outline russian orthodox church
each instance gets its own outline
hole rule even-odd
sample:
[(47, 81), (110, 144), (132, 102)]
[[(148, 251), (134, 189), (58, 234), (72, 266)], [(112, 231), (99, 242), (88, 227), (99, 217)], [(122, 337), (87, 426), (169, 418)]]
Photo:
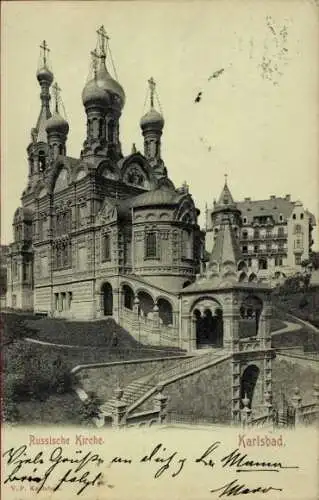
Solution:
[[(157, 94), (153, 78), (149, 79), (149, 109), (139, 122), (144, 141), (144, 152), (137, 151), (134, 144), (130, 155), (123, 155), (120, 139), (120, 120), (126, 97), (122, 85), (109, 73), (109, 47), (108, 38), (103, 27), (98, 30), (98, 46), (92, 53), (92, 74), (82, 91), (82, 100), (86, 116), (86, 136), (78, 159), (67, 155), (67, 141), (70, 125), (65, 118), (60, 93), (48, 60), (48, 48), (45, 41), (41, 46), (41, 63), (36, 75), (40, 88), (40, 112), (36, 125), (31, 131), (31, 141), (27, 149), (29, 171), (27, 185), (21, 197), (21, 206), (16, 210), (13, 221), (14, 239), (9, 252), (7, 307), (29, 309), (56, 317), (92, 319), (110, 316), (118, 317), (122, 304), (132, 308), (134, 300), (139, 300), (139, 311), (145, 318), (156, 305), (162, 318), (173, 317), (174, 309), (170, 297), (195, 279), (199, 271), (205, 237), (198, 224), (198, 211), (186, 184), (177, 190), (170, 178), (161, 155), (161, 143), (165, 120), (156, 107)], [(51, 109), (51, 93), (55, 104)]]
[[(165, 119), (155, 107), (156, 90), (154, 79), (149, 80), (149, 109), (139, 122), (144, 140), (144, 152), (133, 147), (131, 154), (123, 156), (119, 131), (120, 118), (125, 104), (125, 93), (122, 87), (110, 74), (106, 60), (109, 48), (103, 26), (98, 31), (98, 47), (93, 53), (93, 74), (83, 89), (82, 100), (86, 115), (86, 135), (79, 159), (67, 155), (67, 139), (70, 127), (64, 115), (59, 90), (47, 60), (48, 46), (43, 42), (41, 64), (36, 75), (40, 86), (41, 109), (36, 126), (31, 133), (31, 142), (27, 149), (29, 170), (28, 183), (14, 216), (14, 241), (9, 248), (7, 306), (16, 309), (31, 309), (51, 317), (90, 320), (111, 317), (143, 344), (174, 346), (191, 351), (210, 346), (234, 353), (233, 372), (233, 413), (238, 414), (241, 395), (240, 374), (253, 358), (261, 374), (260, 383), (271, 389), (270, 308), (270, 290), (268, 286), (248, 277), (249, 272), (238, 242), (238, 231), (241, 224), (240, 212), (233, 201), (226, 183), (219, 205), (215, 207), (214, 215), (218, 230), (208, 262), (205, 256), (205, 235), (198, 225), (199, 212), (186, 185), (176, 188), (170, 178), (161, 155), (161, 142)], [(50, 108), (51, 88), (54, 98), (54, 110)]]

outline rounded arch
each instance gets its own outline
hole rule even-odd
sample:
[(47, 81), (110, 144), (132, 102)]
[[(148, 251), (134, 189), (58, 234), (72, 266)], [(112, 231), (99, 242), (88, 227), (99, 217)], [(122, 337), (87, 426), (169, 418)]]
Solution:
[(257, 275), (255, 273), (251, 273), (248, 278), (248, 281), (251, 282), (257, 282)]
[(124, 283), (123, 285), (122, 283), (123, 303), (124, 307), (128, 309), (133, 310), (134, 300), (135, 295), (134, 292), (133, 288), (128, 284)]
[[(240, 392), (241, 396), (241, 400), (246, 397), (249, 399), (248, 407), (251, 408), (253, 404), (254, 393), (258, 377), (260, 372), (259, 368), (256, 365), (252, 364), (246, 367), (241, 377)], [(242, 400), (241, 403), (243, 406)]]
[(154, 306), (154, 300), (152, 295), (147, 291), (143, 289), (141, 289), (137, 292), (137, 296), (139, 300), (139, 315), (146, 317), (151, 313), (152, 313)]
[(179, 206), (177, 208), (174, 216), (175, 220), (177, 220), (181, 221), (186, 224), (194, 224), (196, 221), (196, 215), (195, 206), (193, 201), (190, 195), (187, 192), (180, 200)]
[(242, 260), (238, 262), (237, 270), (240, 271), (246, 271), (247, 267), (247, 265), (245, 261)]
[(262, 312), (263, 307), (263, 303), (260, 297), (253, 295), (247, 295), (242, 301), (240, 307), (239, 333), (241, 337), (253, 337), (257, 336), (259, 328), (260, 317)]
[(244, 271), (240, 273), (239, 278), (239, 282), (243, 282), (247, 280), (247, 275)]
[(173, 323), (173, 308), (171, 302), (164, 298), (160, 298), (158, 299), (157, 300), (157, 304), (159, 311), (159, 317), (163, 325), (172, 325)]
[(102, 308), (104, 316), (112, 316), (113, 312), (113, 292), (112, 285), (108, 282), (104, 282), (101, 287), (102, 304)]
[(211, 298), (201, 298), (196, 301), (192, 310), (192, 317), (194, 324), (196, 336), (196, 344), (198, 348), (200, 348), (206, 345), (213, 345), (220, 348), (223, 344), (223, 312), (221, 304), (217, 301)]
[(192, 313), (196, 306), (197, 310), (199, 307), (204, 308), (209, 308), (209, 302), (213, 306), (215, 311), (218, 308), (223, 309), (223, 304), (221, 300), (214, 297), (208, 296), (202, 296), (197, 298), (196, 298), (191, 305), (190, 310)]
[(130, 158), (123, 163), (121, 170), (121, 178), (126, 184), (138, 186), (147, 189), (151, 189), (151, 181), (150, 174), (147, 167), (141, 157), (136, 157), (134, 158)]

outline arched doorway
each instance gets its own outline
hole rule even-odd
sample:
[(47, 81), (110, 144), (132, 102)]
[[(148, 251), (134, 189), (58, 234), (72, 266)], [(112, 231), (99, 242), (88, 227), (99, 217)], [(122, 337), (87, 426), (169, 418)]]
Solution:
[(154, 303), (153, 299), (150, 294), (144, 291), (140, 291), (139, 293), (138, 291), (139, 307), (139, 314), (144, 317), (146, 317), (151, 313), (152, 313), (154, 307)]
[(196, 340), (197, 348), (208, 346), (223, 347), (223, 314), (222, 309), (218, 303), (213, 301), (204, 301), (203, 304), (199, 304), (193, 311), (193, 320), (195, 324)]
[(173, 323), (173, 312), (171, 303), (168, 300), (161, 298), (157, 300), (157, 304), (159, 309), (159, 317), (163, 324), (164, 325), (172, 325)]
[(108, 283), (103, 283), (101, 291), (102, 291), (103, 309), (103, 314), (106, 316), (112, 316), (113, 312), (113, 295), (112, 286)]
[(122, 289), (123, 295), (123, 301), (124, 307), (128, 309), (133, 310), (134, 298), (134, 293), (132, 289), (129, 285), (123, 285)]
[[(244, 371), (241, 380), (241, 390), (240, 392), (241, 396), (241, 400), (246, 397), (249, 399), (249, 408), (253, 407), (252, 406), (253, 398), (256, 385), (259, 374), (259, 368), (255, 365), (249, 365)], [(241, 403), (242, 406), (242, 400)]]

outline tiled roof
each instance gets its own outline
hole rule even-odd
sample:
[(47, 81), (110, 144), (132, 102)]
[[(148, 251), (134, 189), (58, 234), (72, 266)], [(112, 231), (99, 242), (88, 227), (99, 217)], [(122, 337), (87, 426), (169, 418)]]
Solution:
[(254, 217), (267, 216), (272, 216), (276, 222), (280, 222), (279, 216), (282, 215), (285, 221), (291, 214), (293, 210), (295, 203), (286, 198), (275, 197), (270, 199), (262, 200), (248, 200), (236, 202), (238, 209), (241, 211), (242, 217), (246, 217), (248, 223), (252, 221)]
[(232, 262), (236, 264), (242, 257), (238, 241), (231, 226), (230, 221), (227, 220), (222, 224), (218, 233), (216, 239), (210, 258), (211, 262), (215, 261), (220, 264), (222, 264), (227, 261), (228, 262)]

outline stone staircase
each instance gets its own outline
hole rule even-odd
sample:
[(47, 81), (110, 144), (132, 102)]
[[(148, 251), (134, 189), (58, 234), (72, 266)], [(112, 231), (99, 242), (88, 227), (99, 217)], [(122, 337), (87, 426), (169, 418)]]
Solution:
[[(209, 367), (229, 357), (229, 353), (221, 349), (206, 349), (201, 353), (197, 353), (192, 358), (188, 358), (184, 360), (177, 361), (175, 365), (165, 371), (161, 370), (155, 371), (132, 382), (123, 389), (123, 394), (120, 401), (126, 405), (128, 413), (134, 410), (143, 403), (150, 397), (156, 393), (158, 385), (163, 386), (167, 385), (186, 376)], [(102, 415), (109, 416), (112, 414), (112, 408), (116, 400), (114, 397), (102, 405), (100, 408)]]
[[(135, 401), (141, 397), (148, 391), (154, 387), (154, 383), (152, 383), (152, 379), (155, 378), (153, 374), (146, 377), (143, 377), (132, 382), (125, 387), (120, 401), (129, 406)], [(105, 403), (100, 407), (101, 413), (104, 415), (112, 415), (112, 408), (116, 400), (115, 398), (111, 398)]]

